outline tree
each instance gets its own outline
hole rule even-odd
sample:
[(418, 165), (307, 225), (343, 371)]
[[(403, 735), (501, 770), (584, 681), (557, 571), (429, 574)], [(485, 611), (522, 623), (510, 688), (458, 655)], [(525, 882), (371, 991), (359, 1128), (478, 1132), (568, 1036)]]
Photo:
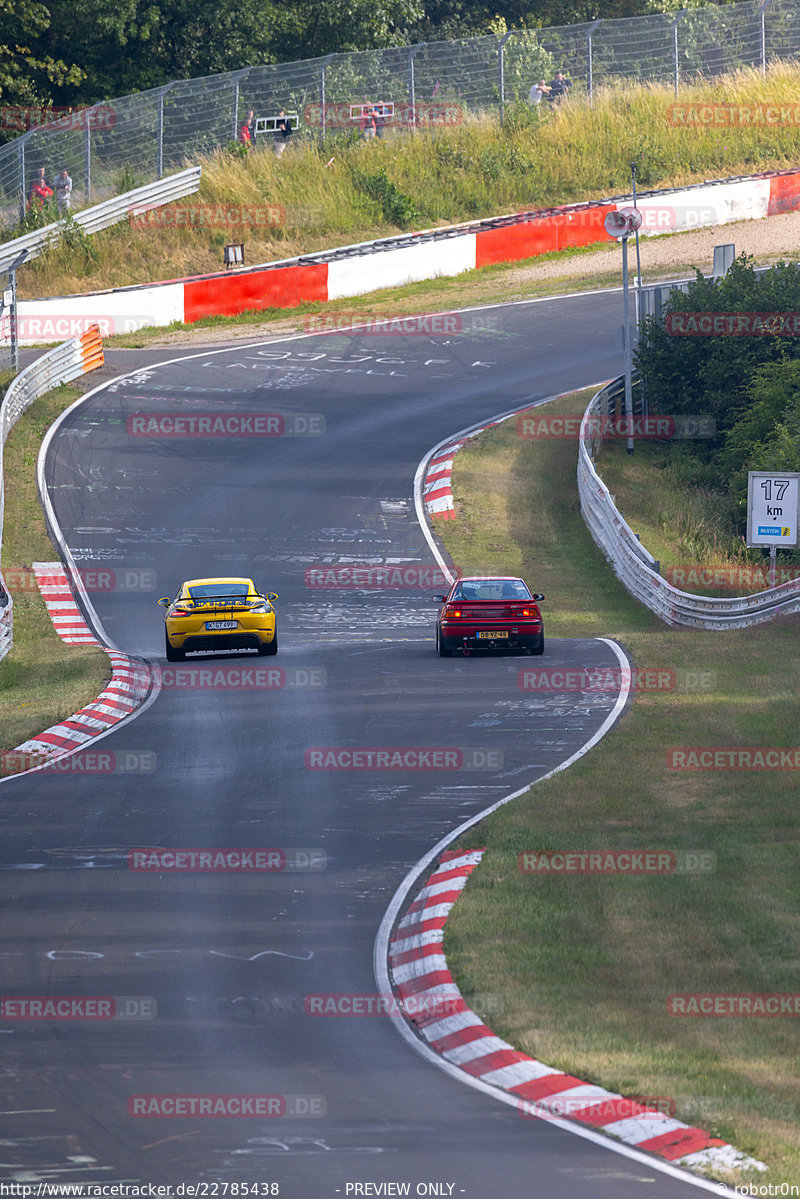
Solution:
[[(0, 102), (5, 109), (11, 107), (46, 106), (52, 103), (54, 90), (63, 85), (78, 85), (85, 75), (80, 67), (44, 51), (43, 44), (50, 26), (50, 12), (45, 5), (34, 0), (0, 0), (0, 18), (4, 27), (4, 44), (0, 45)], [(10, 114), (6, 114), (0, 133), (0, 140), (7, 140), (20, 132)]]

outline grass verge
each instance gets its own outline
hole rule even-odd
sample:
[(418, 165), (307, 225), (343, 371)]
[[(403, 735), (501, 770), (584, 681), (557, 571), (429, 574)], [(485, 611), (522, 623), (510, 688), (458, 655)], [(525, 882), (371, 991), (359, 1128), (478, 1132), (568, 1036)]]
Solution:
[(12, 430), (4, 450), (5, 503), (2, 568), (14, 600), (14, 643), (11, 652), (0, 663), (0, 750), (9, 750), (95, 699), (110, 676), (109, 661), (105, 653), (91, 646), (67, 645), (58, 637), (30, 569), (33, 561), (52, 561), (59, 558), (47, 534), (36, 482), (36, 461), (43, 435), (56, 417), (82, 393), (75, 387), (63, 386), (37, 399)]
[[(800, 718), (800, 667), (796, 651), (800, 616), (748, 630), (714, 633), (669, 629), (627, 595), (594, 545), (580, 516), (575, 480), (575, 442), (518, 439), (513, 420), (478, 437), (458, 453), (453, 474), (457, 519), (442, 529), (441, 538), (460, 569), (521, 574), (548, 597), (543, 606), (548, 637), (607, 635), (619, 640), (637, 665), (676, 673), (675, 689), (638, 692), (623, 719), (586, 758), (502, 808), (461, 839), (460, 847), (487, 845), (488, 852), (453, 911), (444, 935), (448, 962), (465, 996), (502, 996), (502, 1010), (483, 1013), (494, 1031), (537, 1059), (626, 1095), (669, 1097), (679, 1119), (705, 1129), (769, 1164), (771, 1183), (800, 1184), (800, 1075), (796, 1053), (796, 1018), (678, 1018), (667, 1013), (670, 994), (795, 992), (800, 939), (795, 882), (798, 860), (796, 776), (789, 772), (674, 771), (667, 768), (667, 752), (677, 746), (765, 747), (794, 745)], [(706, 850), (717, 856), (714, 872), (658, 876), (530, 875), (518, 870), (518, 854), (527, 851), (603, 850)], [(582, 413), (585, 393), (557, 401), (549, 412)], [(536, 738), (536, 696), (531, 694), (531, 740)]]
[[(655, 442), (639, 442), (633, 457), (627, 455), (621, 441), (605, 442), (596, 467), (623, 514), (633, 513), (640, 540), (661, 564), (661, 574), (682, 590), (713, 596), (750, 594), (768, 587), (768, 555), (761, 549), (748, 549), (737, 529), (738, 501), (729, 491), (710, 489), (698, 475), (702, 469), (679, 449)], [(780, 550), (777, 562), (777, 582), (787, 581), (800, 576), (800, 558), (796, 550)]]

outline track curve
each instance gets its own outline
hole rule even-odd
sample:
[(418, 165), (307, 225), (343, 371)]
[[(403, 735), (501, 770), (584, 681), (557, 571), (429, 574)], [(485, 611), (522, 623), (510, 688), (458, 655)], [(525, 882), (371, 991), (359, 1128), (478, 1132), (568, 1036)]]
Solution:
[[(196, 574), (248, 574), (280, 596), (280, 665), (295, 685), (264, 689), (241, 680), (261, 660), (237, 655), (213, 661), (240, 685), (185, 687), (165, 673), (157, 700), (137, 720), (105, 740), (120, 763), (156, 759), (153, 773), (38, 775), (2, 786), (3, 994), (149, 996), (157, 1003), (157, 1019), (123, 1022), (28, 1022), (4, 1027), (5, 1178), (57, 1181), (276, 1182), (283, 1196), (345, 1195), (348, 1184), (438, 1184), (454, 1196), (628, 1196), (646, 1186), (653, 1199), (687, 1193), (693, 1181), (670, 1177), (540, 1121), (530, 1121), (418, 1060), (384, 1019), (312, 1019), (302, 1001), (310, 993), (373, 994), (372, 944), (389, 900), (413, 863), (456, 826), (565, 759), (603, 722), (616, 697), (556, 697), (534, 710), (515, 684), (519, 657), (438, 660), (433, 652), (431, 592), (324, 592), (305, 586), (305, 569), (325, 561), (433, 562), (414, 512), (412, 482), (417, 463), (432, 444), (471, 423), (615, 373), (619, 297), (599, 294), (490, 309), (475, 328), (449, 338), (325, 335), (204, 352), (141, 369), (96, 390), (63, 420), (51, 442), (44, 470), (56, 520), (76, 566), (113, 569), (115, 585), (90, 595), (107, 636), (127, 653), (159, 659), (163, 626), (154, 599)], [(127, 870), (127, 852), (135, 847), (296, 847), (324, 851), (327, 869), (297, 873), (152, 874)], [(502, 766), (493, 770), (364, 772), (307, 770), (309, 746), (432, 746), (502, 749)], [(295, 1094), (319, 1097), (325, 1116), (196, 1120), (131, 1118), (126, 1103), (133, 1094)], [(129, 435), (128, 418), (140, 413), (231, 413), (324, 417), (323, 436), (148, 439)], [(551, 665), (613, 665), (617, 659), (602, 641), (548, 641)]]

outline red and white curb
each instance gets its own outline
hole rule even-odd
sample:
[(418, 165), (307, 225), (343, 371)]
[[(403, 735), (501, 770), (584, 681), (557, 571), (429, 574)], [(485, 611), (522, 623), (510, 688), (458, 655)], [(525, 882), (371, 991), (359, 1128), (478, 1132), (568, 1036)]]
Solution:
[(486, 429), (502, 423), (507, 417), (490, 422), (437, 449), (427, 464), (422, 489), (422, 496), (426, 513), (430, 519), (455, 519), (454, 504), (451, 483), (451, 478), (455, 454), (474, 437)]
[(466, 1004), (449, 971), (442, 947), (444, 926), (453, 905), (486, 850), (443, 852), (438, 866), (399, 923), (389, 944), (390, 975), (404, 1012), (430, 1047), (446, 1060), (482, 1082), (517, 1097), (520, 1115), (532, 1118), (551, 1115), (578, 1121), (674, 1164), (691, 1169), (766, 1170), (766, 1165), (744, 1154), (723, 1141), (660, 1112), (555, 1069), (520, 1052), (496, 1035)]
[(112, 678), (97, 699), (71, 716), (18, 746), (8, 753), (32, 759), (38, 764), (45, 763), (83, 746), (127, 717), (142, 704), (151, 687), (151, 671), (146, 664), (123, 653), (106, 649), (92, 634), (75, 599), (70, 582), (61, 562), (53, 563), (32, 563), (37, 583), (57, 632), (62, 640), (70, 644), (88, 644), (104, 650), (109, 656), (112, 667)]

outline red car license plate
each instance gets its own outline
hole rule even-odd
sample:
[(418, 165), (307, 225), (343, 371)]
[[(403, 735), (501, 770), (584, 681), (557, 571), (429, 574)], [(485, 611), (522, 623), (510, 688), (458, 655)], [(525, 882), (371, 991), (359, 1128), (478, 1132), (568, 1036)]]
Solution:
[(476, 634), (478, 639), (489, 639), (508, 638), (508, 631), (497, 631), (493, 632), (485, 631), (480, 631)]
[(235, 629), (238, 622), (233, 620), (228, 621), (211, 621), (205, 623), (206, 630), (213, 631)]

